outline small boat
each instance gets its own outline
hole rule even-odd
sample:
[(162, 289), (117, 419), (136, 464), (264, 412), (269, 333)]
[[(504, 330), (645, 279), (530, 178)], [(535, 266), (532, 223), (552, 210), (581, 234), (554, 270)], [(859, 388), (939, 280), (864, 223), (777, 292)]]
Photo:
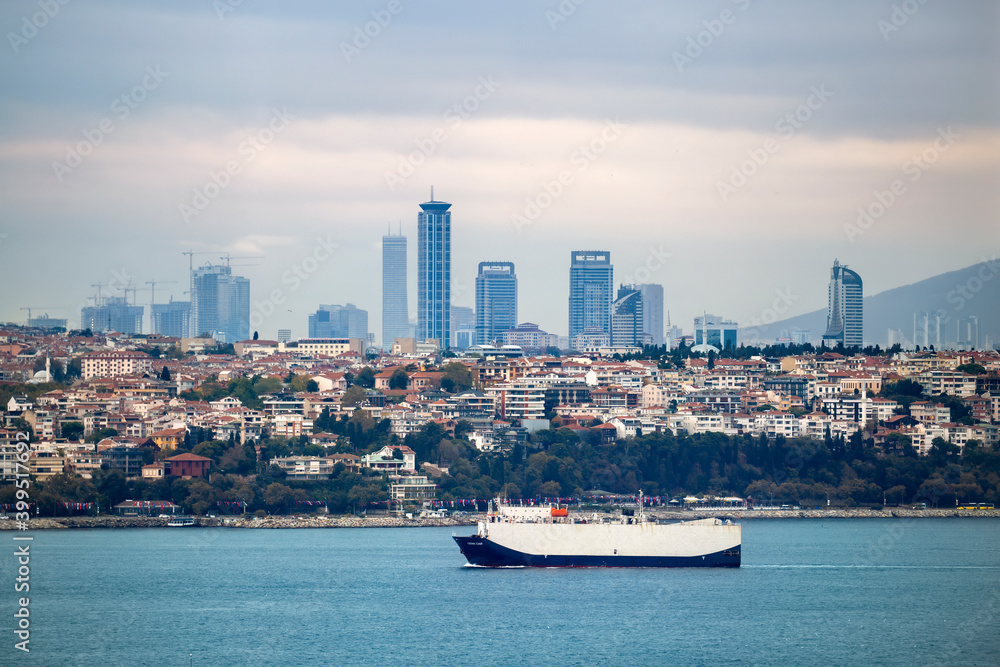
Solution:
[(479, 522), (477, 534), (470, 536), (453, 536), (470, 565), (486, 567), (739, 567), (741, 563), (741, 526), (727, 519), (711, 518), (663, 524), (647, 520), (640, 493), (638, 515), (628, 510), (619, 517), (586, 519), (581, 517), (569, 517), (566, 509), (550, 505), (525, 507), (506, 504), (499, 499), (492, 501), (486, 521)]
[(193, 517), (189, 516), (176, 516), (171, 518), (167, 525), (171, 527), (178, 527), (191, 526), (195, 525), (195, 521)]

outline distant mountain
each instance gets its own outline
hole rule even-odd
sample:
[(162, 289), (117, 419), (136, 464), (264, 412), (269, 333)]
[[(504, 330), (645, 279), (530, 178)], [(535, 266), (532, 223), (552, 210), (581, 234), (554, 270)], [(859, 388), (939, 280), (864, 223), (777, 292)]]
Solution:
[[(929, 313), (928, 343), (939, 346), (954, 345), (957, 340), (968, 340), (971, 317), (978, 317), (980, 349), (987, 346), (987, 336), (992, 347), (1000, 346), (1000, 260), (992, 259), (969, 267), (889, 290), (864, 298), (864, 338), (866, 343), (888, 345), (889, 329), (902, 331), (903, 340), (897, 333), (896, 342), (913, 344), (915, 313)], [(826, 308), (740, 333), (742, 341), (745, 333), (764, 342), (772, 342), (780, 335), (793, 329), (810, 330), (810, 340), (817, 343), (826, 329)], [(918, 344), (923, 345), (923, 319), (918, 319)], [(971, 324), (971, 338), (976, 339), (975, 325)], [(937, 335), (937, 322), (940, 321), (940, 344)]]

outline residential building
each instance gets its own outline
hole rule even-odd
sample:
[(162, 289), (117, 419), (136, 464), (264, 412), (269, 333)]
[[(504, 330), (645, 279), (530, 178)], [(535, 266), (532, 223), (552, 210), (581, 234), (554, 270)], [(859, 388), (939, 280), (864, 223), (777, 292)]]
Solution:
[(166, 336), (181, 338), (187, 337), (191, 326), (190, 319), (191, 301), (171, 301), (164, 304), (155, 304), (151, 305), (152, 327), (151, 333)]
[(831, 278), (828, 290), (828, 305), (827, 328), (822, 338), (824, 347), (834, 347), (841, 343), (847, 347), (861, 347), (863, 343), (863, 282), (858, 274), (835, 260), (831, 272)]
[(435, 498), (437, 487), (435, 483), (429, 481), (427, 476), (411, 476), (400, 479), (401, 480), (390, 485), (391, 496), (393, 501), (402, 502), (418, 502), (426, 500), (431, 500)]
[(298, 340), (293, 349), (297, 349), (300, 353), (315, 356), (337, 356), (344, 353), (353, 352), (364, 355), (365, 351), (365, 340), (358, 338), (310, 338)]
[(417, 338), (423, 342), (435, 340), (442, 349), (451, 344), (451, 220), (450, 203), (433, 200), (433, 189), (431, 200), (420, 205), (421, 211), (418, 215), (418, 325)]
[(509, 345), (517, 346), (526, 351), (544, 351), (550, 347), (558, 347), (558, 336), (542, 331), (537, 324), (528, 322), (520, 324), (502, 333), (502, 342), (504, 346)]
[(569, 307), (569, 337), (571, 342), (582, 334), (603, 335), (610, 339), (612, 327), (611, 309), (613, 297), (613, 268), (608, 251), (575, 251), (571, 253)]
[(152, 360), (148, 354), (138, 351), (118, 350), (85, 353), (81, 358), (81, 376), (84, 381), (93, 378), (120, 377), (124, 376), (141, 375), (152, 371)]
[(171, 476), (185, 478), (203, 477), (208, 475), (209, 469), (212, 463), (212, 459), (200, 456), (190, 453), (185, 453), (168, 458), (163, 461), (165, 468), (165, 473)]
[(390, 349), (395, 339), (410, 337), (407, 294), (407, 238), (401, 234), (397, 235), (388, 234), (382, 237), (382, 334), (381, 345), (384, 350)]
[(144, 306), (129, 305), (125, 297), (98, 297), (94, 306), (86, 306), (81, 309), (81, 328), (90, 329), (94, 332), (119, 332), (129, 334), (141, 334), (144, 312)]
[(288, 480), (320, 480), (329, 479), (334, 467), (335, 462), (332, 458), (312, 456), (292, 456), (288, 457), (275, 457), (269, 462), (285, 472)]

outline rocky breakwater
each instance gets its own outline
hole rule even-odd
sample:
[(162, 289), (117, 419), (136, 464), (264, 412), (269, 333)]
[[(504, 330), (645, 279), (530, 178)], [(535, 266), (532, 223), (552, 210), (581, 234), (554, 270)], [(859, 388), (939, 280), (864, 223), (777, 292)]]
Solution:
[[(277, 529), (286, 528), (359, 528), (382, 527), (431, 527), (476, 525), (477, 517), (473, 515), (457, 518), (418, 518), (408, 519), (404, 517), (382, 516), (369, 517), (314, 515), (297, 515), (293, 516), (274, 516), (262, 518), (250, 517), (194, 517), (193, 527), (219, 527)], [(96, 517), (65, 517), (32, 519), (28, 523), (27, 530), (81, 528), (135, 528), (168, 527), (169, 518), (100, 516)], [(0, 521), (0, 530), (17, 530), (20, 526), (13, 520)]]
[(295, 528), (368, 528), (391, 527), (438, 527), (475, 525), (477, 520), (475, 516), (458, 518), (412, 518), (385, 516), (362, 517), (352, 516), (273, 516), (262, 518), (231, 518), (223, 520), (223, 526), (239, 528), (280, 529)]

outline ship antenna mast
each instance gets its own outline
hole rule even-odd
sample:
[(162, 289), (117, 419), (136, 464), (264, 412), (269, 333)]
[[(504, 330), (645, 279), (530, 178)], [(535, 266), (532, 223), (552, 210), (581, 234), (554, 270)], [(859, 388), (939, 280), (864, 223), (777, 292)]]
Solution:
[(639, 510), (639, 519), (640, 523), (645, 523), (645, 518), (643, 497), (643, 493), (640, 488), (638, 496)]

